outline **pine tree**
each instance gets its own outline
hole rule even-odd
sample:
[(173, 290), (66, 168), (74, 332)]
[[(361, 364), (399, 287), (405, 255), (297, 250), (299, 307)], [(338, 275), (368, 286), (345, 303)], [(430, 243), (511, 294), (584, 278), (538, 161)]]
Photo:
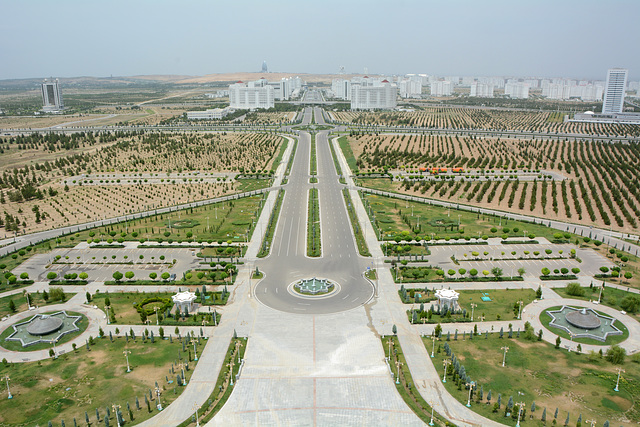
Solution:
[(568, 426), (570, 418), (570, 412), (569, 414), (568, 412), (567, 417), (564, 423), (564, 426)]
[(546, 422), (546, 407), (545, 407), (542, 414), (541, 419), (541, 421)]

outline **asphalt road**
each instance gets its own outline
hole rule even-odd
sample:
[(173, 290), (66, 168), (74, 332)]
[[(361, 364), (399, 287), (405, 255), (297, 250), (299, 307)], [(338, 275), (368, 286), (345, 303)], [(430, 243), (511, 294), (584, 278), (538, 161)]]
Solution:
[[(341, 190), (344, 186), (339, 184), (328, 144), (327, 130), (316, 134), (318, 183), (309, 185), (309, 166), (311, 142), (310, 134), (306, 132), (301, 133), (290, 177), (290, 184), (285, 186), (286, 192), (270, 255), (265, 259), (256, 263), (266, 277), (254, 289), (255, 297), (262, 303), (280, 311), (303, 314), (323, 314), (344, 311), (363, 305), (373, 296), (373, 287), (362, 275), (370, 261), (358, 255)], [(314, 185), (319, 191), (322, 255), (319, 259), (306, 257), (306, 227), (308, 191)], [(338, 290), (330, 295), (319, 297), (306, 297), (289, 290), (291, 284), (301, 278), (325, 278), (338, 283)], [(311, 108), (306, 108), (303, 123), (308, 123), (311, 117)], [(316, 108), (315, 118), (322, 123), (322, 112)]]

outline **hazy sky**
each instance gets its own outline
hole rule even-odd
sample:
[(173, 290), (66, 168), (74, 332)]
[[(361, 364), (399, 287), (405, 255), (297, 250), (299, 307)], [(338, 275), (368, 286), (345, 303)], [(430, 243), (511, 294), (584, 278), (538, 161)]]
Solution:
[(384, 1), (336, 0), (232, 0), (184, 1), (0, 0), (2, 19), (0, 26), (0, 79), (17, 78), (165, 74), (199, 75), (239, 71), (259, 71), (263, 60), (267, 60), (270, 71), (321, 73), (336, 73), (342, 64), (348, 72), (361, 73), (367, 66), (369, 73), (459, 75), (561, 76), (604, 80), (607, 67), (628, 67), (632, 79), (640, 78), (637, 26), (640, 16), (640, 0), (535, 0), (484, 0), (388, 0)]

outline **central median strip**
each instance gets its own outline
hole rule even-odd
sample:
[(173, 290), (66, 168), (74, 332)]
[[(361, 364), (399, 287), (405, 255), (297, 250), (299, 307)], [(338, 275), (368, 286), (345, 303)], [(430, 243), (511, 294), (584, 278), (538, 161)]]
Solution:
[(286, 190), (280, 189), (277, 196), (274, 207), (271, 213), (267, 227), (261, 246), (260, 250), (257, 255), (258, 258), (263, 258), (269, 255), (270, 250), (272, 241), (275, 231), (283, 199)]
[(311, 138), (310, 161), (310, 165), (309, 172), (311, 176), (310, 183), (318, 183), (317, 176), (317, 154), (315, 137), (315, 133), (311, 133)]
[(309, 189), (308, 206), (307, 237), (307, 256), (312, 257), (317, 257), (321, 256), (321, 240), (320, 217), (319, 207), (318, 190), (314, 188)]
[(343, 194), (348, 213), (351, 223), (353, 233), (355, 237), (358, 250), (359, 254), (366, 257), (371, 256), (361, 227), (360, 226), (351, 197), (350, 196), (348, 189), (344, 188), (343, 190)]

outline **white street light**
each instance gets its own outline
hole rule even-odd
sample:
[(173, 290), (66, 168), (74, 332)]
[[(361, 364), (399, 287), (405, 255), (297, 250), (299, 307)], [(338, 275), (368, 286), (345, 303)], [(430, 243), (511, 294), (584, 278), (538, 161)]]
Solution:
[(621, 372), (625, 372), (625, 370), (619, 367), (618, 369), (617, 367), (618, 374), (617, 379), (616, 386), (614, 389), (614, 391), (618, 392), (619, 390), (619, 383), (621, 375)]
[(508, 352), (509, 348), (510, 347), (504, 346), (500, 348), (505, 351), (504, 352), (502, 366), (503, 367), (505, 366), (506, 358), (506, 353)]
[(127, 350), (124, 350), (123, 353), (125, 356), (127, 364), (127, 373), (131, 371), (128, 358), (128, 355), (131, 354), (131, 351)]

